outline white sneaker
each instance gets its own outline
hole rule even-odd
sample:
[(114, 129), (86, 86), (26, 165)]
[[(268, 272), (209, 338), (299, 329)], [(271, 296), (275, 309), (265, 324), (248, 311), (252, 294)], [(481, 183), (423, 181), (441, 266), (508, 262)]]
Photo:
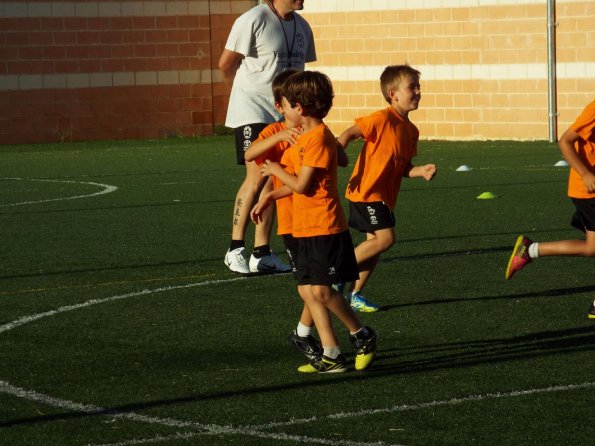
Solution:
[(249, 261), (249, 268), (251, 273), (269, 274), (291, 272), (292, 268), (288, 265), (283, 262), (273, 251), (271, 254), (261, 258), (257, 258), (252, 254)]
[(245, 274), (249, 274), (250, 270), (245, 255), (245, 249), (241, 247), (233, 250), (232, 251), (228, 250), (225, 256), (224, 263), (228, 266), (231, 271), (238, 273)]

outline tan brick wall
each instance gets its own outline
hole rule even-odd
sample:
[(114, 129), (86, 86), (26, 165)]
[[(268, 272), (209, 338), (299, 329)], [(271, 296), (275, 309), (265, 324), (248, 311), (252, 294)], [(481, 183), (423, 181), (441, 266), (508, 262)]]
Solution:
[[(547, 9), (545, 0), (469, 1), (462, 0), (376, 1), (371, 0), (318, 2), (306, 0), (304, 14), (314, 28), (319, 60), (307, 68), (325, 71), (334, 81), (336, 97), (334, 107), (326, 121), (336, 133), (353, 123), (353, 118), (385, 106), (379, 91), (378, 79), (385, 65), (408, 63), (422, 71), (422, 102), (419, 110), (411, 114), (411, 119), (419, 126), (422, 139), (549, 139), (547, 63)], [(595, 97), (595, 1), (557, 0), (556, 5), (557, 88), (558, 133), (563, 132), (587, 103)]]
[[(249, 0), (44, 1), (0, 1), (0, 142), (5, 143), (116, 138), (153, 138), (171, 135), (207, 135), (224, 122), (229, 89), (221, 83), (217, 62), (234, 19), (257, 2)], [(303, 14), (313, 26), (319, 60), (307, 68), (325, 71), (334, 81), (336, 100), (326, 122), (337, 133), (352, 124), (354, 118), (385, 106), (378, 89), (378, 78), (385, 65), (408, 62), (422, 71), (423, 98), (420, 109), (410, 115), (425, 139), (548, 139), (547, 23), (546, 0), (306, 0)], [(595, 0), (556, 0), (556, 37), (558, 134), (564, 131), (587, 103), (595, 98)]]

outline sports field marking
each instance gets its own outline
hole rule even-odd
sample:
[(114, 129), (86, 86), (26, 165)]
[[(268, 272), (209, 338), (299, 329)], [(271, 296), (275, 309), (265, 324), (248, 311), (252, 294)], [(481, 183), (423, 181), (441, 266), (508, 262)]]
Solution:
[(68, 180), (53, 180), (45, 179), (23, 178), (0, 178), (0, 180), (28, 181), (62, 183), (73, 184), (83, 184), (95, 186), (102, 188), (100, 191), (88, 194), (39, 200), (33, 201), (28, 201), (5, 204), (0, 204), (2, 207), (34, 204), (57, 201), (62, 201), (78, 199), (90, 197), (107, 194), (116, 191), (118, 187), (111, 185), (93, 182), (87, 182)]
[[(84, 404), (53, 397), (14, 386), (0, 379), (0, 392), (12, 396), (66, 410), (92, 415), (100, 415), (137, 422), (162, 425), (167, 427), (195, 429), (201, 431), (195, 435), (240, 435), (284, 441), (291, 441), (301, 443), (310, 443), (334, 446), (404, 446), (380, 442), (361, 442), (334, 440), (279, 433), (264, 432), (253, 428), (240, 426), (236, 427), (229, 425), (224, 426), (185, 421), (169, 418), (153, 417), (130, 412), (121, 412), (89, 404)], [(136, 440), (133, 444), (143, 444)], [(154, 442), (156, 437), (148, 442)]]
[(71, 311), (89, 307), (95, 305), (124, 299), (139, 296), (162, 292), (217, 284), (234, 282), (240, 280), (246, 280), (245, 276), (236, 278), (198, 282), (181, 285), (162, 287), (154, 289), (146, 289), (139, 291), (97, 299), (93, 299), (77, 304), (64, 306), (51, 310), (22, 317), (6, 324), (0, 325), (0, 333), (6, 332), (18, 327), (38, 320), (44, 318)]
[(31, 288), (8, 291), (0, 291), (0, 295), (17, 295), (24, 294), (45, 292), (77, 289), (90, 288), (94, 288), (102, 286), (108, 286), (130, 284), (135, 284), (157, 282), (162, 282), (204, 278), (213, 276), (215, 273), (207, 273), (209, 274), (166, 277), (157, 277), (149, 279), (135, 280), (125, 280), (105, 282), (91, 283), (75, 285), (53, 287), (41, 288)]
[[(333, 446), (403, 446), (379, 442), (367, 443), (325, 439), (279, 433), (262, 432), (263, 430), (324, 420), (354, 418), (369, 415), (381, 414), (459, 404), (466, 402), (523, 396), (544, 393), (595, 387), (595, 382), (553, 386), (542, 388), (474, 395), (409, 405), (405, 404), (386, 408), (372, 409), (350, 412), (342, 412), (319, 417), (315, 416), (301, 419), (292, 419), (285, 422), (275, 422), (258, 425), (234, 427), (230, 425), (223, 426), (186, 421), (169, 418), (152, 417), (131, 412), (121, 412), (89, 404), (84, 404), (62, 399), (14, 386), (7, 382), (0, 380), (0, 392), (9, 395), (55, 407), (86, 414), (101, 415), (176, 428), (186, 428), (199, 430), (200, 432), (183, 434), (167, 437), (157, 436), (145, 439), (137, 439), (126, 442), (114, 443), (108, 446), (121, 446), (152, 443), (167, 439), (179, 438), (178, 435), (242, 435), (284, 441), (319, 444)], [(159, 288), (117, 295), (101, 299), (92, 299), (82, 303), (60, 307), (56, 309), (23, 317), (0, 326), (0, 333), (6, 332), (23, 325), (51, 316), (103, 303), (111, 302), (137, 296), (182, 289), (247, 280), (247, 276), (234, 278), (208, 281)], [(255, 276), (267, 278), (271, 276)]]

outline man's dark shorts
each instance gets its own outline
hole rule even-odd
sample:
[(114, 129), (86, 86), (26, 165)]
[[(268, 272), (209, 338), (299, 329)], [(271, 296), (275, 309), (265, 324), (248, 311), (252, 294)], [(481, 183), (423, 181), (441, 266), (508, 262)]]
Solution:
[(254, 124), (249, 124), (235, 128), (234, 132), (236, 148), (237, 165), (245, 165), (244, 153), (258, 137), (261, 131), (270, 124), (262, 123), (256, 123)]
[(395, 227), (395, 219), (394, 214), (384, 202), (371, 202), (367, 203), (361, 202), (353, 202), (349, 201), (349, 226), (354, 229), (358, 230), (365, 233), (372, 233), (378, 230)]

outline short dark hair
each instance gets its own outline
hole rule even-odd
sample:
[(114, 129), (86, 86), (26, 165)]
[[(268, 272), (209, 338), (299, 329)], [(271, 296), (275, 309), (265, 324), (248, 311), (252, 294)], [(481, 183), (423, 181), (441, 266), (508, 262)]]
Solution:
[(407, 64), (401, 65), (392, 65), (385, 68), (380, 78), (380, 85), (382, 93), (386, 101), (390, 104), (391, 100), (388, 93), (391, 88), (397, 86), (402, 79), (407, 76), (420, 77), (421, 72), (413, 68)]
[(291, 75), (284, 84), (284, 96), (293, 108), (298, 102), (304, 110), (304, 116), (309, 116), (322, 119), (327, 115), (332, 106), (334, 95), (332, 83), (326, 75), (320, 72), (314, 71), (304, 71)]
[(274, 101), (279, 104), (281, 104), (282, 98), (284, 96), (283, 91), (283, 87), (286, 80), (291, 76), (299, 72), (299, 70), (290, 68), (277, 74), (274, 78), (272, 82), (272, 86)]

